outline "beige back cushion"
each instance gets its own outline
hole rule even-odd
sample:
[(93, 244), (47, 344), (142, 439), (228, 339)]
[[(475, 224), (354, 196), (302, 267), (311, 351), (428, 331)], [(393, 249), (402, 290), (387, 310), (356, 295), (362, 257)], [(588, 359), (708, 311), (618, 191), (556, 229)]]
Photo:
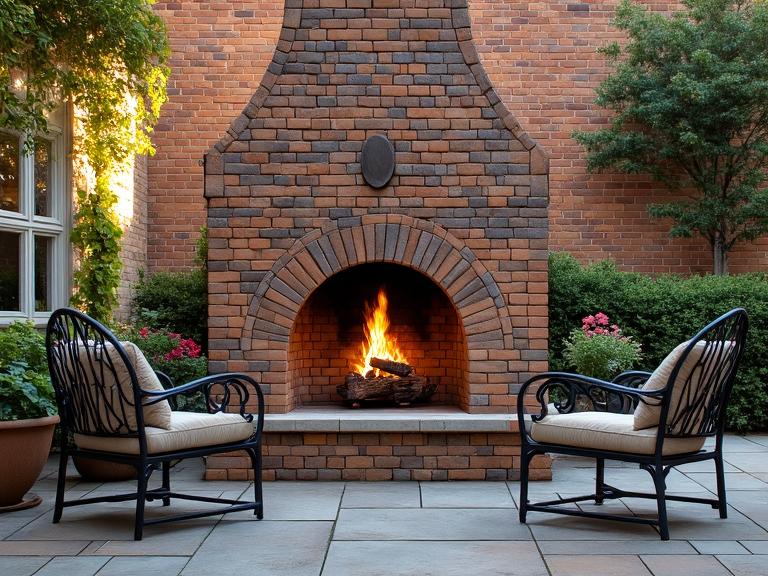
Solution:
[[(684, 393), (692, 399), (698, 392), (698, 388), (701, 382), (708, 380), (710, 374), (702, 374), (703, 367), (699, 365), (702, 355), (707, 347), (707, 342), (702, 340), (696, 343), (687, 356), (677, 375), (675, 382), (671, 384), (672, 390), (669, 413), (671, 415), (675, 413)], [(677, 346), (662, 362), (652, 374), (641, 389), (645, 390), (659, 390), (666, 386), (673, 370), (691, 341), (686, 341)], [(634, 429), (639, 430), (659, 426), (661, 407), (645, 404), (640, 401), (634, 413)], [(718, 354), (721, 360), (727, 357), (731, 342), (720, 342), (716, 344), (710, 343), (708, 355), (713, 360), (709, 363), (708, 370), (715, 370), (719, 364)], [(690, 378), (691, 382), (686, 393), (685, 382)]]
[[(111, 428), (116, 429), (120, 421), (126, 421), (131, 429), (135, 430), (137, 426), (135, 411), (133, 407), (133, 391), (129, 372), (116, 349), (108, 342), (104, 347), (96, 346), (92, 341), (78, 346), (80, 360), (85, 369), (86, 379), (92, 387), (98, 382), (102, 383), (97, 393), (103, 395), (106, 401), (98, 407), (100, 419)], [(160, 391), (164, 389), (157, 376), (139, 348), (131, 342), (122, 342), (125, 352), (135, 371), (140, 388), (150, 391)], [(145, 426), (167, 429), (171, 427), (171, 407), (165, 399), (155, 404), (143, 406), (143, 411)], [(97, 365), (103, 361), (104, 348), (114, 368), (114, 373), (105, 365), (102, 371)], [(121, 407), (120, 396), (121, 392), (124, 399), (124, 415)], [(107, 408), (107, 403), (112, 406), (115, 413), (110, 412)], [(122, 429), (115, 431), (124, 433), (129, 430)], [(94, 369), (89, 368), (91, 363), (98, 368)]]

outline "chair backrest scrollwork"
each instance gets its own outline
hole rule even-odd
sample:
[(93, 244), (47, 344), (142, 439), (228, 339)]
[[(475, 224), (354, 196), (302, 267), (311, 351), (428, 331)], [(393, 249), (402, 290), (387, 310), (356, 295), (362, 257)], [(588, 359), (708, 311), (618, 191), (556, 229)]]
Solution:
[[(64, 428), (74, 433), (94, 435), (118, 435), (135, 437), (143, 426), (142, 410), (135, 410), (140, 403), (136, 373), (122, 345), (106, 327), (84, 314), (74, 309), (64, 308), (54, 312), (49, 319), (46, 334), (46, 345), (49, 368)], [(121, 379), (129, 378), (133, 386), (120, 386)]]
[(677, 437), (710, 436), (722, 429), (727, 405), (739, 361), (745, 347), (748, 324), (747, 313), (742, 309), (735, 309), (725, 314), (705, 327), (691, 339), (671, 373), (669, 380), (670, 386), (662, 409), (661, 420), (664, 424), (665, 436)]

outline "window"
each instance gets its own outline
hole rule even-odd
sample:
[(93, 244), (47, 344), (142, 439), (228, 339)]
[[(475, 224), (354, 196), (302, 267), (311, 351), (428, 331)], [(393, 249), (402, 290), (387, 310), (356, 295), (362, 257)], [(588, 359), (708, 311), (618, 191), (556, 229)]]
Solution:
[(6, 324), (16, 319), (30, 319), (41, 324), (55, 308), (65, 304), (68, 270), (67, 246), (65, 224), (68, 208), (63, 157), (63, 136), (57, 133), (35, 138), (33, 151), (26, 151), (24, 136), (3, 130), (0, 134), (0, 323)]

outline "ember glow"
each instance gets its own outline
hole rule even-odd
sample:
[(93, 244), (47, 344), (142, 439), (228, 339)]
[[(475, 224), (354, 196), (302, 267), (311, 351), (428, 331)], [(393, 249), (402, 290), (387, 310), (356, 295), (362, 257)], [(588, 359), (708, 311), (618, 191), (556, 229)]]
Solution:
[(361, 363), (356, 364), (354, 368), (358, 373), (364, 376), (373, 369), (376, 376), (380, 376), (380, 371), (371, 367), (370, 362), (372, 358), (376, 358), (398, 362), (407, 363), (407, 360), (398, 347), (396, 339), (388, 334), (389, 322), (387, 311), (388, 303), (385, 291), (382, 287), (378, 293), (377, 300), (375, 306), (366, 304), (365, 309), (365, 321), (364, 330), (365, 340), (361, 345)]

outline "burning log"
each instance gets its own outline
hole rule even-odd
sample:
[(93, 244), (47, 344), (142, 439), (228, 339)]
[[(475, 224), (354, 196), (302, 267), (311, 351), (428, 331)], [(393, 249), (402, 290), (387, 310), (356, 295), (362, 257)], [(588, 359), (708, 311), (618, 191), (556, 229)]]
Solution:
[(377, 358), (373, 357), (370, 361), (370, 365), (372, 367), (396, 376), (404, 377), (413, 375), (414, 371), (413, 367), (406, 363)]
[[(427, 400), (435, 391), (437, 384), (429, 382), (429, 378), (416, 376), (414, 369), (407, 361), (393, 337), (388, 336), (389, 319), (387, 312), (388, 301), (383, 287), (379, 291), (375, 304), (366, 305), (365, 322), (363, 328), (365, 339), (361, 347), (361, 362), (354, 364), (353, 369), (346, 377), (344, 384), (337, 386), (337, 390), (346, 403), (358, 408), (362, 402), (381, 403), (393, 403), (404, 405)], [(379, 375), (382, 372), (390, 375)]]
[(362, 402), (393, 403), (400, 405), (406, 405), (427, 400), (434, 392), (436, 388), (436, 383), (431, 383), (428, 378), (419, 376), (393, 377), (382, 376), (368, 379), (357, 373), (349, 373), (345, 379), (345, 383), (337, 387), (337, 392), (349, 403), (354, 407), (359, 407)]

